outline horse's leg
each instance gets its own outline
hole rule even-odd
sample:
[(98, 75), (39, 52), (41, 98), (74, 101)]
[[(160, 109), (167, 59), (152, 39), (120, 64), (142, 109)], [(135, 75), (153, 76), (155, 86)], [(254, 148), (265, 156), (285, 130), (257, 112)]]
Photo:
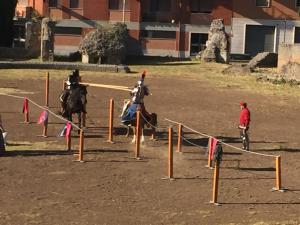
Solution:
[[(81, 113), (77, 113), (78, 119), (78, 126), (81, 130)], [(78, 134), (80, 134), (80, 130), (78, 130)]]
[(133, 138), (131, 142), (134, 143), (136, 142), (136, 132), (137, 134), (136, 129), (138, 128), (134, 127), (133, 130)]
[(143, 144), (145, 140), (144, 135), (144, 130), (145, 129), (141, 128), (141, 143)]
[(127, 130), (126, 137), (128, 138), (130, 134), (130, 126), (127, 126)]

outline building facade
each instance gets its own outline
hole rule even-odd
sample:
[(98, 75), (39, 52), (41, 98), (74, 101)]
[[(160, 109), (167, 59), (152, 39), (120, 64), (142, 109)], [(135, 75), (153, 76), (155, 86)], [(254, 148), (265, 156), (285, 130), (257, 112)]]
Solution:
[(246, 54), (253, 56), (260, 52), (266, 51), (277, 53), (279, 45), (283, 43), (286, 44), (300, 44), (300, 0), (295, 0), (233, 0), (232, 5), (233, 16), (232, 21), (232, 27), (231, 54)]
[(290, 43), (298, 43), (300, 38), (299, 31), (300, 25), (299, 8), (300, 0), (28, 0), (27, 3), (41, 15), (49, 17), (57, 22), (55, 32), (55, 55), (67, 55), (78, 50), (78, 46), (84, 35), (99, 24), (122, 22), (126, 23), (129, 30), (130, 37), (128, 54), (133, 55), (166, 56), (185, 58), (197, 53), (204, 47), (208, 37), (209, 25), (213, 19), (223, 18), (226, 31), (231, 37), (231, 53), (253, 55), (261, 51), (267, 51), (277, 52), (279, 43), (283, 42)]

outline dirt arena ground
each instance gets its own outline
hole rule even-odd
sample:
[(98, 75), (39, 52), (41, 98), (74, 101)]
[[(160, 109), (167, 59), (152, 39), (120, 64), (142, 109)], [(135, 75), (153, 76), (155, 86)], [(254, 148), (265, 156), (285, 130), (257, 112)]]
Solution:
[[(124, 136), (125, 129), (120, 123), (119, 116), (123, 100), (128, 97), (128, 93), (110, 89), (88, 88), (88, 110), (84, 157), (85, 163), (74, 162), (78, 145), (77, 133), (73, 132), (72, 153), (67, 153), (65, 140), (56, 136), (64, 125), (62, 121), (51, 116), (49, 121), (48, 138), (39, 137), (42, 133), (42, 126), (35, 124), (42, 110), (30, 104), (30, 124), (23, 124), (22, 100), (0, 95), (0, 111), (8, 136), (7, 155), (0, 158), (0, 224), (22, 225), (27, 224), (59, 225), (72, 224), (84, 225), (151, 224), (202, 225), (257, 224), (300, 224), (300, 175), (299, 171), (300, 143), (299, 115), (300, 109), (298, 96), (288, 95), (278, 92), (258, 92), (263, 84), (257, 84), (255, 88), (247, 88), (246, 82), (242, 86), (226, 83), (213, 82), (202, 75), (198, 77), (188, 76), (164, 76), (158, 73), (151, 74), (151, 70), (145, 81), (154, 95), (145, 98), (145, 104), (148, 111), (157, 113), (159, 119), (157, 141), (151, 141), (147, 135), (145, 144), (141, 148), (142, 161), (134, 159), (134, 144)], [(240, 146), (237, 127), (240, 101), (247, 101), (252, 114), (251, 133), (251, 151), (273, 155), (282, 155), (282, 185), (288, 190), (284, 193), (270, 191), (275, 185), (275, 159), (242, 152), (226, 147), (220, 171), (219, 206), (211, 205), (213, 171), (205, 167), (207, 163), (206, 149), (207, 139), (184, 129), (185, 137), (198, 147), (183, 142), (183, 153), (174, 152), (174, 181), (161, 179), (167, 176), (167, 154), (168, 150), (167, 129), (171, 125), (165, 118), (178, 121), (198, 131), (212, 135), (236, 146)], [(39, 78), (31, 77), (8, 78), (9, 70), (0, 71), (0, 92), (26, 96), (41, 105), (45, 104), (43, 72)], [(131, 86), (138, 80), (138, 73), (109, 75), (86, 73), (82, 72), (84, 81), (98, 83)], [(50, 80), (50, 110), (55, 112), (59, 111), (58, 97), (61, 90), (64, 76)], [(115, 144), (107, 143), (108, 110), (110, 97), (115, 100), (114, 137)]]

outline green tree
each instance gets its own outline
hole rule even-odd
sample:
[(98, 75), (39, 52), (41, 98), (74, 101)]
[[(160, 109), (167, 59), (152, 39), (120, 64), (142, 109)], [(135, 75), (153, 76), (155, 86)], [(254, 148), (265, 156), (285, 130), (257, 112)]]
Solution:
[(80, 45), (79, 49), (81, 53), (87, 54), (91, 57), (97, 60), (99, 64), (105, 62), (111, 63), (118, 64), (125, 58), (126, 50), (126, 43), (128, 36), (128, 31), (126, 25), (121, 23), (117, 23), (110, 26), (99, 26), (94, 30), (90, 32), (85, 36)]
[(12, 43), (13, 35), (13, 19), (15, 11), (16, 6), (18, 1), (16, 0), (0, 0), (0, 46), (2, 46), (11, 47)]

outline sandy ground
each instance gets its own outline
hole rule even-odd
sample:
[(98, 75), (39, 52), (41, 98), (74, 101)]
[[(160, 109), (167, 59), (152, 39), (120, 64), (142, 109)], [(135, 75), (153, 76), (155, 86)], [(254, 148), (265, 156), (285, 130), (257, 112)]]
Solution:
[[(299, 101), (294, 97), (287, 97), (275, 95), (257, 94), (229, 86), (217, 87), (210, 83), (196, 79), (180, 77), (172, 78), (160, 76), (153, 76), (146, 79), (153, 95), (145, 98), (146, 106), (149, 112), (157, 112), (159, 121), (156, 141), (151, 141), (147, 135), (145, 144), (141, 148), (142, 161), (134, 159), (135, 145), (124, 136), (125, 130), (119, 119), (123, 100), (128, 97), (128, 93), (109, 89), (88, 88), (88, 110), (84, 157), (85, 163), (74, 162), (78, 146), (78, 135), (74, 131), (72, 140), (73, 152), (67, 152), (65, 140), (56, 136), (63, 126), (63, 122), (51, 116), (47, 138), (38, 137), (42, 134), (43, 128), (35, 123), (42, 110), (30, 104), (30, 124), (23, 124), (22, 100), (0, 95), (0, 110), (8, 136), (8, 154), (0, 159), (0, 224), (20, 225), (25, 224), (135, 224), (139, 225), (144, 224), (255, 224), (259, 222), (285, 224), (300, 224), (300, 166), (299, 162), (300, 106), (294, 103)], [(220, 176), (218, 201), (222, 206), (217, 206), (208, 203), (212, 198), (212, 185), (213, 171), (205, 167), (207, 163), (206, 149), (207, 139), (184, 128), (186, 139), (199, 146), (183, 143), (183, 153), (174, 152), (174, 181), (161, 179), (167, 176), (167, 162), (168, 150), (167, 129), (171, 125), (165, 118), (178, 121), (198, 131), (212, 135), (236, 146), (240, 146), (237, 127), (239, 112), (239, 104), (242, 100), (248, 102), (252, 117), (250, 136), (252, 152), (282, 156), (282, 185), (288, 190), (284, 193), (270, 191), (275, 185), (275, 158), (248, 154), (226, 147), (220, 171)], [(45, 101), (44, 92), (44, 84), (40, 81), (31, 79), (15, 80), (0, 78), (1, 93), (5, 90), (18, 90), (18, 95), (25, 96), (42, 105)], [(132, 86), (137, 81), (137, 75), (119, 77), (115, 76), (88, 78), (87, 82)], [(50, 109), (55, 112), (59, 111), (58, 97), (62, 87), (62, 82), (58, 80), (50, 80)], [(115, 100), (114, 137), (115, 144), (108, 143), (108, 114), (110, 97)], [(177, 126), (173, 124), (174, 130), (177, 133)], [(175, 135), (174, 140), (175, 146), (177, 139)]]

